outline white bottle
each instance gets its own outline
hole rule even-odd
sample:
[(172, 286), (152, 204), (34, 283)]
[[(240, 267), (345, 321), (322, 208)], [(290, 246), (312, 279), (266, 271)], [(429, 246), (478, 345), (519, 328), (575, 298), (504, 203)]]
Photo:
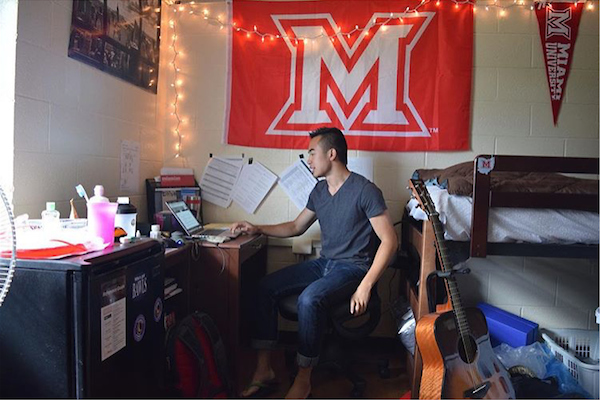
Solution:
[(42, 228), (46, 235), (50, 235), (54, 236), (59, 233), (61, 228), (60, 223), (60, 214), (58, 210), (56, 210), (54, 202), (46, 202), (46, 209), (41, 213), (42, 221)]
[(101, 185), (96, 185), (94, 188), (94, 196), (92, 196), (89, 200), (89, 202), (94, 203), (102, 203), (100, 202), (108, 203), (109, 199), (108, 198), (104, 196), (104, 187)]
[(118, 197), (117, 202), (118, 206), (115, 218), (115, 229), (119, 228), (123, 229), (126, 233), (126, 237), (134, 237), (136, 233), (136, 226), (137, 210), (129, 201), (129, 197)]
[(149, 237), (153, 239), (159, 239), (161, 238), (160, 225), (156, 224), (152, 225), (151, 226), (151, 230), (149, 233)]

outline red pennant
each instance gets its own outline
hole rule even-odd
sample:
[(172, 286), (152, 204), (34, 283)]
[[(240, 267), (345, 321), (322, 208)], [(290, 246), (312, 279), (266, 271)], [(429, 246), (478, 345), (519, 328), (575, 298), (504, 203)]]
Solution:
[(583, 5), (570, 2), (537, 2), (536, 11), (545, 63), (553, 115), (554, 125), (556, 125), (572, 61), (573, 50), (577, 36)]

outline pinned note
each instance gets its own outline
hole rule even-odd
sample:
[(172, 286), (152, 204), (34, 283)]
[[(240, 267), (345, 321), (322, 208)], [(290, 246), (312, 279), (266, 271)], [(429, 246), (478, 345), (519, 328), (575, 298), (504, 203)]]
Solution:
[(243, 159), (234, 159), (218, 157), (211, 157), (204, 171), (200, 184), (202, 191), (202, 200), (210, 202), (221, 207), (226, 208), (231, 204), (233, 192), (243, 165)]
[(309, 168), (303, 160), (299, 160), (284, 171), (279, 179), (279, 183), (295, 205), (299, 210), (303, 210), (307, 204), (310, 193), (318, 181), (312, 174)]
[(277, 176), (265, 167), (260, 162), (253, 162), (244, 165), (233, 194), (233, 200), (247, 212), (253, 214), (271, 189), (277, 180)]

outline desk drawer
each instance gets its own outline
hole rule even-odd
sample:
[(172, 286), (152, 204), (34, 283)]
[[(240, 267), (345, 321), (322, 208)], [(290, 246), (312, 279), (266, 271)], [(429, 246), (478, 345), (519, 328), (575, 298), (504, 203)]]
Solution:
[(267, 246), (267, 237), (263, 235), (259, 235), (253, 240), (248, 242), (241, 246), (240, 251), (240, 263), (242, 263), (262, 249), (262, 248)]

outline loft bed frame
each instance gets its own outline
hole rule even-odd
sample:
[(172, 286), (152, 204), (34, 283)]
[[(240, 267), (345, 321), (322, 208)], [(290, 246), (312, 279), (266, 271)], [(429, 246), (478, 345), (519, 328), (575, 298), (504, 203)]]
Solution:
[[(598, 259), (599, 245), (573, 244), (489, 243), (487, 239), (489, 209), (494, 207), (553, 209), (565, 209), (598, 212), (599, 208), (598, 194), (574, 194), (556, 193), (510, 192), (496, 190), (491, 184), (491, 175), (501, 171), (515, 172), (569, 173), (599, 175), (599, 158), (579, 158), (489, 155), (479, 155), (474, 159), (473, 178), (473, 206), (470, 241), (446, 241), (452, 262), (457, 263), (472, 257), (483, 258), (489, 255), (497, 255), (531, 257), (573, 258)], [(418, 263), (418, 280), (420, 284), (418, 289), (407, 280), (406, 293), (416, 321), (432, 311), (426, 283), (428, 275), (437, 269), (437, 257), (433, 227), (430, 221), (419, 222), (408, 216), (405, 211), (402, 232), (402, 246)], [(422, 361), (416, 344), (414, 357), (407, 351), (407, 364), (413, 396), (419, 395)], [(413, 187), (413, 196), (419, 198)]]

